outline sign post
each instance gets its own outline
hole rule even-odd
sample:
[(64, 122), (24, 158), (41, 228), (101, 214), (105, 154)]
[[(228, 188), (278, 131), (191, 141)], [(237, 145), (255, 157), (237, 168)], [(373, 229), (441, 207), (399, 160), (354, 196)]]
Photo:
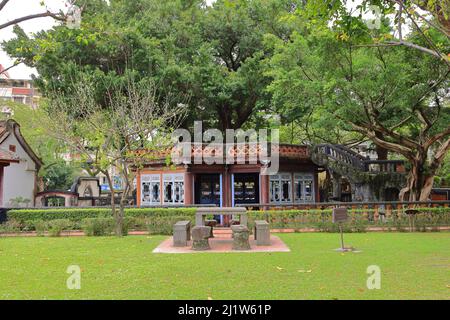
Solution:
[(347, 221), (348, 217), (348, 212), (347, 208), (334, 208), (332, 212), (332, 219), (333, 223), (338, 224), (340, 232), (341, 240), (341, 248), (336, 250), (343, 251), (341, 252), (347, 251), (347, 250), (344, 245), (343, 232), (342, 223)]

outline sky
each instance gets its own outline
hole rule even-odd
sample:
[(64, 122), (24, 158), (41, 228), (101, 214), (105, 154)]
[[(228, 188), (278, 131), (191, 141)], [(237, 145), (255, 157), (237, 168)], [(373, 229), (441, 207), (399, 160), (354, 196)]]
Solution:
[[(60, 10), (68, 10), (65, 6), (65, 0), (45, 0), (45, 6), (41, 6), (40, 4), (43, 0), (10, 0), (8, 4), (0, 11), (0, 24), (1, 24), (26, 15), (40, 13), (44, 12), (48, 9), (53, 12), (57, 12)], [(49, 29), (56, 23), (52, 18), (39, 18), (20, 23), (20, 26), (28, 33)], [(34, 70), (23, 65), (19, 65), (9, 70), (10, 78), (23, 79), (29, 79), (31, 74), (37, 72)], [(13, 27), (12, 26), (5, 29), (0, 30), (0, 42), (14, 38)], [(0, 51), (0, 63), (6, 68), (13, 64), (13, 60), (11, 60), (5, 52)]]

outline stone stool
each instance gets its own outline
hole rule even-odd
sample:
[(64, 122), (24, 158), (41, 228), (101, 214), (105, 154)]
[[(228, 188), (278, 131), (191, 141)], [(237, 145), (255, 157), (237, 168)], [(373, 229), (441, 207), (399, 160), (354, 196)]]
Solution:
[(207, 226), (211, 227), (210, 236), (210, 238), (214, 238), (213, 232), (213, 228), (216, 227), (217, 223), (217, 221), (215, 220), (205, 220), (205, 226)]
[[(240, 220), (238, 219), (231, 219), (229, 223), (230, 223), (230, 227), (232, 227), (234, 225), (238, 225), (240, 224)], [(232, 238), (234, 238), (234, 234), (232, 232)]]
[(249, 237), (249, 232), (248, 228), (244, 225), (233, 225), (231, 226), (233, 237), (233, 244), (232, 249), (235, 250), (250, 250)]
[(258, 246), (269, 246), (270, 244), (270, 235), (269, 224), (267, 221), (263, 220), (255, 220), (255, 230), (254, 234), (256, 242)]
[(179, 221), (173, 225), (173, 246), (176, 247), (183, 247), (187, 246), (187, 241), (191, 240), (190, 239), (190, 226), (191, 222), (189, 221)]
[(207, 226), (196, 226), (192, 228), (192, 249), (198, 251), (209, 250), (210, 248), (209, 243), (209, 239), (211, 231), (211, 227)]

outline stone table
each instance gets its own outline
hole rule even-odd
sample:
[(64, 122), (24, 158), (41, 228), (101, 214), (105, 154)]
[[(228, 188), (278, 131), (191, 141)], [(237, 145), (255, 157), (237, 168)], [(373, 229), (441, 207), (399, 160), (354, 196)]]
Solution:
[(248, 220), (247, 212), (246, 208), (242, 207), (216, 207), (212, 208), (198, 208), (196, 213), (195, 226), (205, 226), (205, 219), (207, 215), (224, 215), (239, 216), (240, 220), (240, 225), (247, 226)]

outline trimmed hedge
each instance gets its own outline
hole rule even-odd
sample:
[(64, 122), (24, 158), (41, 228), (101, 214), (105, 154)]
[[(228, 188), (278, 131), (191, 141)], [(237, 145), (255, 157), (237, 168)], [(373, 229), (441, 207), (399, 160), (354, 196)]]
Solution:
[[(326, 232), (339, 232), (338, 225), (332, 223), (332, 209), (324, 210), (289, 210), (249, 211), (249, 228), (253, 228), (254, 220), (267, 220), (270, 224), (271, 228), (291, 228), (295, 229), (306, 228), (317, 228), (321, 231)], [(364, 232), (369, 227), (381, 227), (388, 231), (394, 230), (401, 231), (408, 231), (410, 222), (409, 216), (402, 210), (392, 210), (391, 215), (386, 217), (383, 221), (380, 218), (376, 223), (374, 220), (375, 209), (354, 209), (349, 211), (349, 221), (343, 224), (343, 228), (345, 232)], [(450, 208), (440, 207), (434, 208), (418, 208), (419, 213), (414, 218), (414, 223), (416, 231), (427, 231), (427, 228), (432, 228), (432, 231), (438, 231), (438, 227), (443, 226), (450, 226)]]
[[(61, 220), (65, 222), (58, 222), (53, 227), (55, 235), (59, 235), (57, 230), (82, 229), (94, 235), (95, 225), (102, 224), (100, 234), (112, 234), (109, 230), (113, 221), (111, 210), (107, 208), (85, 208), (55, 209), (25, 209), (11, 210), (7, 213), (8, 221), (0, 226), (0, 232), (12, 232), (36, 230), (40, 234), (51, 229), (52, 221)], [(316, 228), (324, 232), (338, 232), (338, 226), (332, 223), (332, 209), (316, 210), (285, 210), (249, 211), (249, 229), (253, 228), (254, 220), (267, 220), (273, 228), (290, 228), (294, 229), (307, 228)], [(125, 213), (124, 225), (125, 229), (142, 230), (147, 230), (152, 234), (172, 234), (173, 225), (176, 221), (187, 220), (194, 222), (196, 208), (126, 208)], [(349, 221), (343, 225), (345, 232), (364, 232), (367, 227), (381, 227), (385, 230), (409, 231), (410, 220), (403, 210), (392, 210), (391, 215), (384, 220), (374, 221), (374, 209), (355, 209), (349, 210), (350, 216)], [(427, 227), (437, 232), (439, 226), (450, 226), (450, 208), (439, 207), (435, 208), (418, 208), (419, 213), (414, 218), (415, 227), (417, 231), (427, 231)], [(62, 228), (59, 224), (63, 224)]]
[[(7, 212), (7, 219), (21, 222), (39, 220), (48, 221), (58, 219), (68, 219), (72, 221), (79, 222), (84, 219), (89, 218), (108, 218), (112, 217), (111, 209), (105, 208), (62, 208), (60, 209), (15, 209)], [(127, 208), (125, 211), (125, 217), (153, 217), (176, 216), (195, 216), (196, 208)]]

